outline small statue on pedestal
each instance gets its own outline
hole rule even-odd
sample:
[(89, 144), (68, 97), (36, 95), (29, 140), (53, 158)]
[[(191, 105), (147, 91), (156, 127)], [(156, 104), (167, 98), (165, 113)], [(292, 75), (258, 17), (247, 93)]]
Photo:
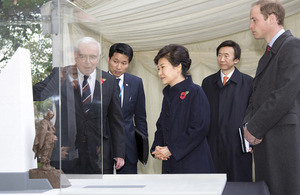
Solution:
[[(63, 174), (63, 172), (55, 168), (50, 165), (50, 160), (53, 150), (56, 141), (58, 140), (55, 134), (56, 129), (50, 120), (54, 117), (54, 113), (49, 109), (47, 113), (42, 121), (40, 121), (37, 129), (32, 150), (33, 150), (35, 154), (35, 158), (40, 156), (41, 167), (36, 169), (29, 169), (29, 175), (30, 179), (48, 179), (53, 189), (54, 188), (67, 187), (71, 186), (71, 185), (67, 178)], [(60, 185), (60, 181), (63, 183)]]
[(33, 150), (35, 154), (35, 158), (39, 156), (40, 156), (40, 161), (41, 165), (40, 169), (45, 170), (45, 171), (55, 169), (55, 168), (50, 165), (50, 159), (53, 151), (54, 145), (57, 140), (57, 138), (55, 134), (55, 128), (51, 122), (50, 120), (54, 117), (54, 113), (50, 110), (49, 109), (47, 114), (42, 121), (39, 122), (39, 125), (37, 129), (35, 138), (33, 146)]

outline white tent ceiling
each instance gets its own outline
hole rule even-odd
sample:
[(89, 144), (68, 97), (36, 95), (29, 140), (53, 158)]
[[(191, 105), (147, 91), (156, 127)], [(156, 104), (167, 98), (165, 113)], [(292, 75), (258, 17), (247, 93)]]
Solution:
[[(117, 42), (124, 42), (129, 44), (133, 47), (135, 51), (156, 50), (169, 43), (188, 44), (205, 41), (244, 31), (248, 29), (250, 8), (254, 0), (149, 0), (147, 1), (141, 0), (75, 0), (73, 2), (100, 21), (100, 31), (104, 39), (112, 43)], [(300, 0), (280, 0), (286, 10), (286, 17), (300, 12)]]

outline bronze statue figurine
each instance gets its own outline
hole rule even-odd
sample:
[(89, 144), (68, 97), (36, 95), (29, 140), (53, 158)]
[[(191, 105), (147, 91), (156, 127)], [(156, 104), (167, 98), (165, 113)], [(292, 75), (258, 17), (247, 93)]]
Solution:
[(39, 122), (39, 125), (37, 129), (33, 147), (33, 151), (35, 152), (35, 158), (39, 156), (40, 156), (40, 161), (41, 165), (40, 169), (45, 170), (49, 170), (56, 169), (50, 165), (50, 160), (54, 146), (54, 145), (57, 140), (57, 138), (55, 134), (55, 128), (51, 122), (50, 120), (54, 117), (54, 114), (50, 109), (47, 114), (42, 121)]

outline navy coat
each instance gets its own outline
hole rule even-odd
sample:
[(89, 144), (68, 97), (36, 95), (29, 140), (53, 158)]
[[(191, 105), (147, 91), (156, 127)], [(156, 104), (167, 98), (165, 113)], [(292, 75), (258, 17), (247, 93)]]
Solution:
[(126, 140), (126, 155), (128, 160), (132, 163), (137, 163), (138, 159), (137, 154), (137, 147), (135, 137), (135, 131), (134, 126), (135, 126), (146, 135), (148, 135), (147, 128), (146, 116), (145, 103), (145, 97), (142, 79), (136, 76), (126, 73), (124, 75), (124, 94), (122, 111), (125, 124)]
[(220, 71), (207, 77), (203, 80), (202, 87), (207, 96), (210, 105), (211, 115), (211, 119), (210, 130), (208, 135), (208, 139), (215, 167), (215, 171), (218, 173), (227, 173), (227, 181), (252, 181), (252, 158), (250, 153), (246, 154), (242, 153), (241, 144), (239, 136), (239, 128), (242, 124), (243, 120), (248, 104), (251, 93), (252, 77), (242, 73), (236, 68), (235, 68), (234, 72), (228, 82), (223, 87), (221, 79)]
[(155, 138), (150, 152), (154, 152), (156, 146), (167, 146), (172, 155), (169, 159), (162, 162), (162, 173), (208, 173), (213, 172), (213, 163), (206, 137), (209, 129), (210, 116), (209, 113), (209, 103), (203, 91), (199, 85), (194, 84), (191, 77), (187, 77), (185, 80), (177, 84), (171, 88), (169, 85), (163, 89), (164, 97), (160, 116), (156, 124), (157, 130), (155, 133)]

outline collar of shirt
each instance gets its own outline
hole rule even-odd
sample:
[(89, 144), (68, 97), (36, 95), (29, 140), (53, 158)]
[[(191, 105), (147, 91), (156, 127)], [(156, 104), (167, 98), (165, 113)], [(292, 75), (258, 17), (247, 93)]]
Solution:
[(220, 70), (221, 76), (221, 80), (223, 84), (223, 80), (224, 76), (227, 76), (228, 77), (227, 81), (230, 79), (233, 74), (235, 70), (235, 67), (234, 70), (227, 75), (223, 74), (222, 70), (221, 72)]
[[(96, 72), (96, 68), (89, 76), (88, 81), (90, 88), (92, 98), (93, 100), (93, 93), (95, 88)], [(78, 68), (77, 67), (78, 75), (78, 83), (80, 83), (81, 92), (82, 94), (82, 84), (84, 80), (84, 75), (80, 72)]]
[[(121, 75), (121, 76), (117, 78), (116, 76), (116, 79), (120, 79), (119, 84), (119, 88), (121, 89), (124, 82), (124, 74)], [(110, 71), (108, 71), (110, 74), (114, 76)]]
[(268, 44), (271, 48), (272, 47), (274, 43), (280, 35), (281, 35), (286, 31), (283, 29), (281, 29), (272, 39), (269, 44), (268, 42)]

